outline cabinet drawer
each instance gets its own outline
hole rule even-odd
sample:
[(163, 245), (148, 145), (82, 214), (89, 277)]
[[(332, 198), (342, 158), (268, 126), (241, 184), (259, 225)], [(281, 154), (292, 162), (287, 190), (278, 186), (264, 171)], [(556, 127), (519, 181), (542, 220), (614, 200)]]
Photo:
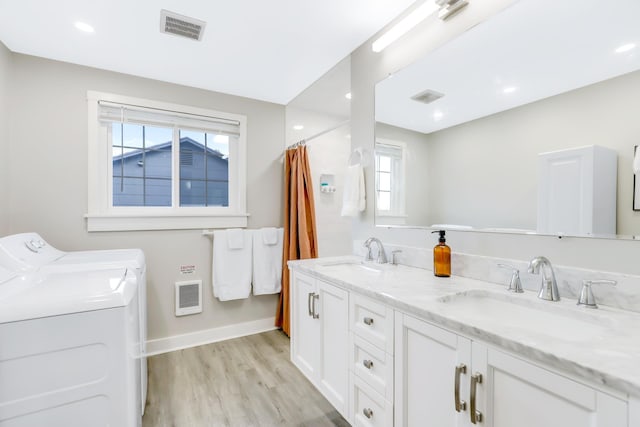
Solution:
[(394, 370), (393, 358), (383, 350), (373, 345), (356, 335), (352, 333), (351, 358), (351, 368), (352, 372), (363, 380), (378, 393), (390, 401), (393, 399), (393, 368)]
[(376, 392), (357, 376), (353, 375), (352, 400), (351, 398), (352, 405), (353, 423), (354, 427), (389, 427), (393, 425), (393, 405), (382, 396)]
[(350, 312), (351, 320), (351, 330), (357, 335), (363, 338), (392, 355), (394, 350), (393, 333), (393, 310), (384, 305), (364, 297), (357, 295), (353, 295)]

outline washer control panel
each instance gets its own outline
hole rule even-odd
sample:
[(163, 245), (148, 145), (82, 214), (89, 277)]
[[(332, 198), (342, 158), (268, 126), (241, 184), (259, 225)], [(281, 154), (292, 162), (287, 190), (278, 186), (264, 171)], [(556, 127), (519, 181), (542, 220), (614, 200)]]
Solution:
[(41, 236), (36, 233), (21, 233), (0, 238), (0, 266), (13, 271), (23, 271), (40, 267), (53, 261), (64, 255), (64, 252), (58, 250), (47, 243)]

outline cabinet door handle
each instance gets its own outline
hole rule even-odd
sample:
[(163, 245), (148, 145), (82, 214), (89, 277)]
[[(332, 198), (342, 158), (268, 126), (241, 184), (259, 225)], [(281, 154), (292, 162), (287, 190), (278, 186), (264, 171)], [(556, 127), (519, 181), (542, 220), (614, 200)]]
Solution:
[(373, 365), (373, 361), (369, 360), (363, 360), (363, 364), (367, 369), (371, 369)]
[(476, 392), (477, 384), (482, 384), (482, 374), (477, 372), (471, 376), (470, 391), (470, 420), (472, 424), (476, 424), (482, 421), (482, 413), (476, 409)]
[(373, 416), (373, 411), (369, 408), (364, 408), (363, 410), (363, 414), (369, 419), (371, 419)]
[(466, 410), (466, 402), (460, 399), (460, 374), (466, 374), (466, 364), (460, 364), (455, 367), (454, 394), (455, 411), (460, 412)]
[(308, 315), (312, 317), (313, 315), (312, 301), (314, 293), (308, 293)]
[(313, 296), (313, 304), (312, 302), (313, 309), (313, 313), (312, 318), (315, 319), (319, 319), (319, 313), (316, 312), (316, 301), (319, 300), (319, 294), (314, 293)]
[(366, 325), (372, 325), (374, 323), (374, 319), (369, 317), (365, 317), (364, 320), (363, 320)]

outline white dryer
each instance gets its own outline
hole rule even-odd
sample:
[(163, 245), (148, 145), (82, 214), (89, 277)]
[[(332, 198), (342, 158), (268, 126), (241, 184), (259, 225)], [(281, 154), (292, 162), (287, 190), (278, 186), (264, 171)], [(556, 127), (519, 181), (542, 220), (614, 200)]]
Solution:
[(31, 232), (7, 236), (0, 239), (0, 265), (14, 271), (26, 272), (36, 270), (44, 273), (49, 272), (60, 272), (90, 270), (122, 267), (135, 271), (139, 292), (140, 333), (142, 349), (142, 355), (140, 359), (140, 373), (141, 411), (144, 415), (147, 392), (148, 377), (146, 353), (147, 325), (146, 268), (146, 261), (143, 251), (139, 249), (96, 250), (84, 251), (73, 251), (67, 252), (57, 249), (49, 244), (37, 233)]
[(125, 268), (43, 274), (33, 270), (19, 275), (5, 269), (0, 272), (0, 427), (41, 426), (59, 427), (82, 426), (141, 426), (139, 369), (141, 352), (137, 279), (134, 273)]

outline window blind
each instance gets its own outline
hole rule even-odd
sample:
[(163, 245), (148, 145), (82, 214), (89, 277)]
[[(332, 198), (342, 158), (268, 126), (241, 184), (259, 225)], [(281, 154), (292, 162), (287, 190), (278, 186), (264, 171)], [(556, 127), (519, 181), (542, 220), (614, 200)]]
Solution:
[(175, 111), (151, 108), (133, 105), (123, 104), (106, 101), (98, 101), (98, 116), (100, 121), (110, 123), (117, 122), (145, 124), (149, 125), (185, 128), (210, 132), (224, 135), (235, 136), (240, 136), (240, 124), (238, 121), (215, 117), (184, 113)]

